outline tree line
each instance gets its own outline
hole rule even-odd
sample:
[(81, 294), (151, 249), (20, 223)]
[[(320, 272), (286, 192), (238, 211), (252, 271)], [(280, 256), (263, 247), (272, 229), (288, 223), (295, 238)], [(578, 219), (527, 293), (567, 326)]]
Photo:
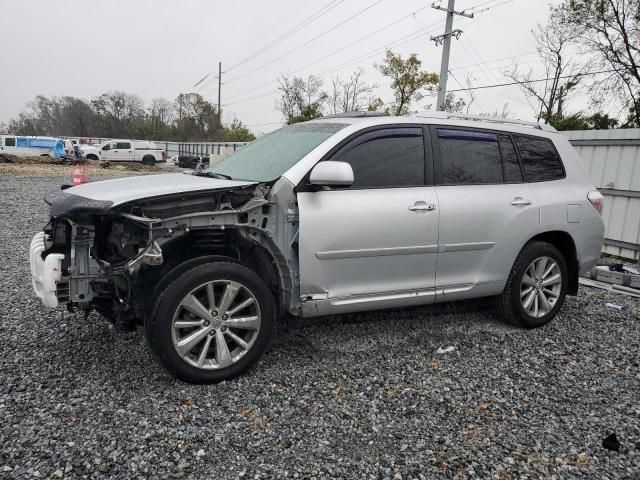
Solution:
[(55, 97), (38, 96), (27, 105), (27, 109), (7, 124), (6, 130), (12, 133), (26, 135), (65, 136), (150, 139), (176, 141), (252, 141), (255, 137), (237, 118), (227, 125), (222, 125), (217, 107), (196, 93), (180, 94), (173, 102), (163, 98), (155, 98), (148, 105), (137, 95), (119, 91), (110, 91), (88, 101), (70, 96)]
[[(550, 8), (548, 20), (532, 31), (542, 72), (513, 64), (503, 72), (504, 76), (518, 86), (531, 109), (533, 119), (551, 124), (559, 130), (623, 128), (640, 127), (640, 0), (565, 0), (558, 6)], [(173, 102), (159, 97), (146, 105), (138, 95), (115, 91), (106, 93), (88, 101), (73, 97), (36, 97), (20, 115), (9, 123), (8, 130), (14, 133), (34, 135), (68, 135), (192, 141), (248, 141), (255, 137), (238, 119), (223, 127), (217, 107), (196, 93), (180, 94)], [(432, 104), (419, 104), (428, 96), (435, 97), (439, 87), (438, 74), (424, 70), (416, 53), (405, 57), (388, 50), (383, 61), (375, 67), (389, 83), (393, 95), (385, 100), (376, 94), (378, 85), (367, 82), (361, 67), (346, 78), (334, 77), (326, 88), (322, 77), (313, 74), (306, 77), (281, 75), (278, 81), (279, 94), (275, 105), (288, 125), (336, 113), (367, 110), (383, 112), (390, 115), (403, 115), (413, 111), (433, 108)], [(468, 75), (457, 96), (450, 92), (446, 97), (444, 110), (469, 113), (476, 99), (474, 87), (475, 79)], [(570, 109), (570, 102), (579, 92), (589, 98), (585, 110)], [(479, 113), (486, 116), (508, 117), (512, 114), (506, 102), (499, 108)], [(620, 108), (611, 115), (602, 111), (606, 108), (611, 112), (611, 104)]]

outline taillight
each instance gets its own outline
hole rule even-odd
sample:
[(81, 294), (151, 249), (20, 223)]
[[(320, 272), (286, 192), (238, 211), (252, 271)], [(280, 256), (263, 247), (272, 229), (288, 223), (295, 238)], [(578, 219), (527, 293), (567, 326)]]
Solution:
[(588, 199), (596, 210), (597, 210), (600, 215), (602, 215), (603, 205), (603, 201), (604, 197), (603, 196), (599, 191), (595, 190), (596, 191), (590, 191), (587, 196)]

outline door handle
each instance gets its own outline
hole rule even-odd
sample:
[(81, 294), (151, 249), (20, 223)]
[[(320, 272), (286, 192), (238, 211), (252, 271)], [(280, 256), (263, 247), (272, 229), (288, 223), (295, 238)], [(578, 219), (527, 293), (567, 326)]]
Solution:
[(428, 204), (424, 202), (416, 202), (413, 206), (409, 207), (410, 212), (411, 211), (432, 211), (436, 209), (436, 205), (432, 204)]
[(521, 197), (515, 197), (510, 203), (511, 205), (516, 206), (526, 206), (531, 205), (532, 202), (529, 200), (524, 199)]

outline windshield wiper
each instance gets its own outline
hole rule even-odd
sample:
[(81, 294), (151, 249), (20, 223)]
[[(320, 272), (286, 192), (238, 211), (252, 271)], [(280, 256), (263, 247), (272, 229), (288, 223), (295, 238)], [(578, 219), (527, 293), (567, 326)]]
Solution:
[(228, 175), (215, 172), (203, 171), (201, 172), (194, 172), (193, 174), (197, 176), (201, 176), (213, 178), (218, 178), (223, 179), (232, 180), (232, 177)]

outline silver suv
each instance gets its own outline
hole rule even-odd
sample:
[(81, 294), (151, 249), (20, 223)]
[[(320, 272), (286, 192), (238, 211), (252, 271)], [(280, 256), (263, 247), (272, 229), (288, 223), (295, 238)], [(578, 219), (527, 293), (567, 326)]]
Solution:
[(191, 175), (179, 173), (101, 181), (61, 190), (47, 197), (51, 221), (31, 243), (31, 267), (35, 292), (49, 308), (65, 303), (69, 310), (95, 310), (123, 329), (143, 324), (149, 346), (159, 362), (178, 378), (195, 383), (210, 383), (236, 377), (252, 366), (266, 349), (279, 315), (308, 317), (385, 308), (400, 308), (475, 297), (494, 297), (500, 317), (515, 325), (528, 328), (543, 326), (558, 314), (566, 294), (577, 294), (579, 273), (589, 270), (599, 258), (603, 238), (602, 197), (583, 171), (580, 160), (566, 138), (538, 124), (431, 114), (397, 117), (356, 114), (326, 118), (282, 128), (253, 142), (204, 171)]

